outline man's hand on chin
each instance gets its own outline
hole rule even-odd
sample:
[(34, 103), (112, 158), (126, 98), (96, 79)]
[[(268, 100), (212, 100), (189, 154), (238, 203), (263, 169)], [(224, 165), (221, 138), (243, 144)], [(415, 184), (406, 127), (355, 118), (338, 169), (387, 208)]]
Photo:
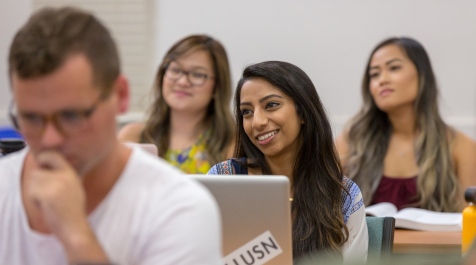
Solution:
[(59, 239), (66, 251), (70, 263), (82, 263), (86, 262), (103, 263), (109, 262), (106, 255), (99, 243), (87, 220), (86, 205), (86, 198), (81, 179), (74, 169), (65, 159), (60, 153), (53, 151), (45, 151), (38, 154), (35, 158), (38, 167), (31, 171), (31, 173), (26, 183), (26, 191), (28, 195), (42, 214), (43, 219), (50, 230)]

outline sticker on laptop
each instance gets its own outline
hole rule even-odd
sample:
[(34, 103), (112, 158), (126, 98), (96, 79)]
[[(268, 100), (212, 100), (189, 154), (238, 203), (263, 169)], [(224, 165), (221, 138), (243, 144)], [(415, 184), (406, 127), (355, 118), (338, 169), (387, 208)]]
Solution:
[(282, 253), (282, 250), (275, 239), (271, 234), (270, 231), (267, 231), (255, 238), (238, 249), (231, 253), (223, 259), (223, 264), (226, 265), (252, 265), (260, 265), (264, 264), (275, 257)]

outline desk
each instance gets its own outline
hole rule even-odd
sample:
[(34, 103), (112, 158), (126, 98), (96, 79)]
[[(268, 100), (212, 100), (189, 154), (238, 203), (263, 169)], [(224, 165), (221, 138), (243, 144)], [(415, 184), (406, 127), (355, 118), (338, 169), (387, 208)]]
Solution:
[(403, 229), (395, 229), (393, 253), (410, 253), (427, 254), (431, 253), (450, 254), (461, 254), (461, 250), (462, 232), (444, 232), (440, 231), (436, 232), (407, 230)]

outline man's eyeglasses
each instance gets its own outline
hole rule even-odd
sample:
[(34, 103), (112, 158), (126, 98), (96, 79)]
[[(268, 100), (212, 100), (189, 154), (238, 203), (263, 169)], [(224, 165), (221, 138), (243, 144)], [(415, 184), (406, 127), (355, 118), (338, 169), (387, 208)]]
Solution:
[(165, 72), (165, 77), (169, 79), (169, 80), (176, 81), (182, 77), (182, 75), (186, 75), (187, 79), (192, 86), (199, 86), (203, 85), (206, 81), (207, 79), (211, 79), (214, 78), (204, 73), (202, 73), (194, 71), (186, 71), (176, 66), (168, 66)]
[(16, 112), (14, 100), (12, 100), (9, 109), (9, 115), (11, 120), (14, 125), (24, 136), (39, 137), (43, 134), (47, 123), (51, 121), (58, 131), (64, 136), (68, 135), (75, 132), (80, 131), (87, 127), (88, 118), (94, 113), (101, 101), (102, 101), (107, 97), (101, 97), (89, 108), (85, 109), (65, 110), (48, 115), (44, 115), (28, 112)]

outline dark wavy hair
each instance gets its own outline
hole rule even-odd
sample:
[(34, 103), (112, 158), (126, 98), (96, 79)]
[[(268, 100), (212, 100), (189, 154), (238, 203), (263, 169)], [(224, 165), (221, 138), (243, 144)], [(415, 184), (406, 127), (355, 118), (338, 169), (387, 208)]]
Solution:
[(342, 205), (342, 183), (343, 175), (338, 156), (333, 141), (332, 131), (323, 106), (312, 82), (308, 76), (298, 67), (289, 63), (277, 61), (267, 61), (246, 67), (241, 78), (238, 83), (235, 95), (235, 110), (237, 134), (235, 157), (244, 157), (248, 158), (247, 166), (260, 168), (263, 174), (272, 174), (262, 152), (254, 145), (245, 132), (243, 126), (243, 119), (240, 109), (240, 97), (243, 84), (247, 81), (253, 79), (261, 79), (265, 80), (280, 90), (294, 101), (297, 114), (302, 120), (300, 136), (305, 143), (301, 147), (295, 161), (288, 161), (293, 168), (292, 187), (294, 194), (292, 207), (293, 225), (292, 230), (294, 259), (299, 258), (305, 254), (312, 253), (319, 251), (340, 253), (342, 245), (346, 242), (349, 233), (344, 221), (341, 209)]

